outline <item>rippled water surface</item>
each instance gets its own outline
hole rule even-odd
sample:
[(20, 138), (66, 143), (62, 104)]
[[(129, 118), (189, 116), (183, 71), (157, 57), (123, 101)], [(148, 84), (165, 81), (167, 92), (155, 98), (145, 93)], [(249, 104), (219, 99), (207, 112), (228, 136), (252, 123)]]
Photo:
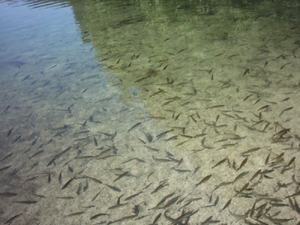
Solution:
[(72, 1), (0, 1), (0, 119), (0, 224), (152, 224), (164, 225), (233, 224), (299, 224), (300, 184), (299, 162), (300, 138), (299, 130), (300, 118), (300, 50), (300, 1), (203, 1), (137, 1)]

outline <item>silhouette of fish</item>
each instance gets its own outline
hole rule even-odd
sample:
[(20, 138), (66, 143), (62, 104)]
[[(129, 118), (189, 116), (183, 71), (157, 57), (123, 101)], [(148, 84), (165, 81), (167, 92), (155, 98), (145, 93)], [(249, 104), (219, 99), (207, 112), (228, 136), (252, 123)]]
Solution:
[(0, 63), (0, 67), (11, 66), (17, 68), (19, 68), (20, 70), (21, 66), (25, 65), (25, 63), (21, 61), (10, 61), (8, 62), (4, 62)]

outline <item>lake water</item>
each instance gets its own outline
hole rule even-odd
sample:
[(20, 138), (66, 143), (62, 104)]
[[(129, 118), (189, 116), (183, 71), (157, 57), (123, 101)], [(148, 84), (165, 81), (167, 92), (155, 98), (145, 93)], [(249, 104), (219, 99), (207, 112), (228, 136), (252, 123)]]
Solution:
[(0, 180), (0, 224), (39, 224), (43, 225), (62, 224), (178, 224), (300, 224), (300, 163), (300, 103), (300, 1), (215, 1), (211, 0), (139, 1), (72, 1), (6, 1), (0, 0)]

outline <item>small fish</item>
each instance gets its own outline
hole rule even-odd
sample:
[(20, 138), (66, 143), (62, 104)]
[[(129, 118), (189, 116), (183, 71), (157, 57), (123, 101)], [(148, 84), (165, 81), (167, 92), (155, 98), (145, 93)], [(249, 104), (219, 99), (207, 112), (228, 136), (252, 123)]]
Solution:
[(31, 75), (27, 75), (26, 77), (21, 80), (21, 82), (22, 82), (29, 78), (30, 76)]
[(120, 191), (122, 190), (114, 186), (107, 184), (105, 184), (105, 185), (114, 191), (118, 192), (122, 192)]
[(178, 169), (179, 165), (183, 162), (183, 158), (181, 158), (178, 163), (177, 166)]
[(89, 179), (97, 183), (101, 184), (103, 183), (99, 180), (93, 177), (87, 176), (85, 175), (84, 177)]
[(69, 164), (68, 167), (69, 172), (73, 173), (74, 171), (74, 170)]
[(247, 162), (248, 158), (245, 158), (237, 169), (236, 171), (240, 170)]
[(78, 211), (80, 212), (75, 212), (64, 216), (64, 217), (68, 217), (80, 215), (84, 213), (84, 211)]
[(154, 208), (150, 208), (153, 209), (158, 209), (160, 205), (161, 205), (169, 198), (171, 197), (176, 193), (174, 192), (170, 194), (161, 199)]
[(139, 122), (137, 123), (133, 126), (127, 131), (128, 133), (132, 130), (142, 124), (140, 123), (142, 122)]
[(244, 72), (242, 77), (243, 77), (247, 74), (250, 74), (250, 71), (248, 67)]
[(7, 137), (10, 136), (11, 133), (14, 127), (13, 127), (8, 131), (7, 136)]
[(5, 113), (10, 107), (10, 106), (9, 104), (3, 112)]
[(236, 176), (236, 177), (233, 182), (235, 182), (243, 177), (249, 173), (249, 171), (244, 171), (246, 172), (243, 172)]
[(227, 161), (227, 157), (223, 159), (217, 163), (212, 167), (212, 169), (222, 164)]
[(149, 146), (144, 145), (144, 147), (145, 147), (150, 150), (153, 151), (158, 151), (160, 150)]
[(99, 155), (95, 156), (95, 159), (99, 160), (97, 159), (103, 159), (112, 155), (110, 154), (114, 152), (112, 150), (110, 147), (109, 149), (102, 151)]
[(55, 198), (60, 199), (70, 200), (75, 198), (74, 197), (70, 196), (59, 196)]
[(237, 193), (238, 194), (242, 193), (242, 192), (248, 188), (249, 184), (249, 182), (247, 182), (239, 191), (235, 190)]
[(160, 209), (164, 209), (168, 208), (172, 205), (176, 203), (180, 196), (181, 195), (177, 196), (169, 200), (164, 206), (160, 207)]
[(90, 220), (92, 220), (97, 218), (101, 216), (110, 216), (110, 214), (106, 213), (100, 213), (96, 214), (90, 217)]
[(62, 190), (66, 188), (75, 178), (75, 175), (74, 177), (70, 179), (70, 180), (65, 183), (61, 189)]
[(157, 139), (159, 139), (164, 136), (168, 133), (174, 130), (175, 129), (170, 129), (172, 130), (168, 130), (161, 133), (156, 136)]
[(243, 156), (248, 154), (251, 153), (252, 153), (261, 149), (260, 147), (255, 147), (257, 148), (252, 148), (240, 154), (242, 155), (243, 155)]
[(157, 158), (153, 156), (152, 157), (155, 161), (162, 162), (171, 162), (171, 160), (169, 159)]
[(208, 181), (212, 176), (212, 174), (209, 175), (203, 178), (200, 182), (196, 184), (196, 187), (203, 183)]
[(294, 218), (282, 219), (278, 218), (274, 218), (270, 217), (265, 214), (263, 214), (263, 218), (264, 217), (269, 220), (273, 223), (276, 224), (280, 224), (285, 223), (291, 220), (294, 220)]
[(294, 108), (292, 107), (288, 107), (290, 108), (287, 108), (281, 111), (281, 114), (280, 112), (279, 117), (285, 112), (290, 110)]
[(94, 138), (94, 145), (97, 146), (98, 146), (98, 143), (95, 137)]
[(35, 204), (38, 202), (33, 200), (32, 200), (29, 200), (25, 201), (14, 201), (13, 203), (27, 204)]
[(40, 154), (45, 151), (43, 150), (41, 150), (37, 152), (30, 157), (28, 158), (31, 159)]
[(262, 107), (258, 109), (258, 111), (269, 108), (271, 106), (269, 105), (264, 105), (266, 106), (262, 106)]
[(160, 218), (162, 213), (160, 213), (155, 217), (154, 221), (149, 225), (155, 225), (156, 223)]
[(51, 183), (51, 173), (48, 173), (48, 183)]
[(229, 199), (222, 209), (221, 208), (220, 212), (227, 208), (230, 204), (232, 199)]
[(62, 181), (62, 171), (60, 171), (60, 173), (58, 177), (58, 182), (61, 183)]
[(246, 214), (238, 214), (232, 213), (228, 208), (229, 213), (234, 217), (239, 220), (242, 220), (247, 218), (249, 213), (249, 212), (244, 213)]
[(260, 174), (261, 174), (261, 169), (259, 170), (254, 174), (250, 180), (251, 181)]
[(5, 160), (13, 155), (13, 153), (11, 153), (6, 156), (1, 160), (0, 161), (1, 162)]
[(215, 105), (207, 107), (207, 109), (211, 109), (224, 107), (226, 105)]
[(169, 138), (164, 140), (166, 142), (173, 140), (176, 140), (178, 136), (179, 135), (175, 135)]
[(158, 191), (164, 187), (169, 185), (165, 180), (164, 182), (160, 182), (162, 183), (154, 189), (151, 193), (152, 194), (156, 193)]
[(148, 142), (151, 143), (153, 140), (153, 136), (152, 135), (148, 133), (143, 131), (143, 132), (146, 137)]
[(235, 183), (233, 182), (223, 182), (221, 183), (215, 187), (213, 191), (214, 191), (223, 186), (225, 186)]
[(129, 171), (127, 171), (123, 173), (112, 182), (115, 182), (125, 176), (129, 174)]
[(126, 198), (123, 200), (127, 201), (141, 194), (142, 192), (143, 194), (143, 190), (141, 191)]
[(8, 192), (1, 192), (0, 195), (2, 197), (13, 197), (17, 195), (16, 193)]
[(119, 204), (114, 205), (108, 208), (109, 209), (115, 209), (121, 207), (122, 207), (128, 204), (128, 201), (127, 203)]
[(23, 214), (21, 213), (22, 214), (18, 214), (12, 217), (3, 223), (6, 224), (11, 224), (13, 220), (17, 218)]
[(0, 172), (4, 171), (5, 170), (6, 170), (12, 166), (6, 166), (1, 168), (0, 167)]

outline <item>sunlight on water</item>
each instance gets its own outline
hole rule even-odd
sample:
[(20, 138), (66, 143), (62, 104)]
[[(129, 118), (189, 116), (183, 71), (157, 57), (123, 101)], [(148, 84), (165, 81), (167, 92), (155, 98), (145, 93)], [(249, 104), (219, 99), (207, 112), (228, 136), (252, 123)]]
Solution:
[(299, 3), (295, 1), (286, 2), (254, 1), (170, 1), (6, 1), (0, 0), (0, 83), (1, 87), (0, 168), (1, 224), (257, 224), (299, 224), (299, 153), (300, 145), (299, 124), (300, 52)]

